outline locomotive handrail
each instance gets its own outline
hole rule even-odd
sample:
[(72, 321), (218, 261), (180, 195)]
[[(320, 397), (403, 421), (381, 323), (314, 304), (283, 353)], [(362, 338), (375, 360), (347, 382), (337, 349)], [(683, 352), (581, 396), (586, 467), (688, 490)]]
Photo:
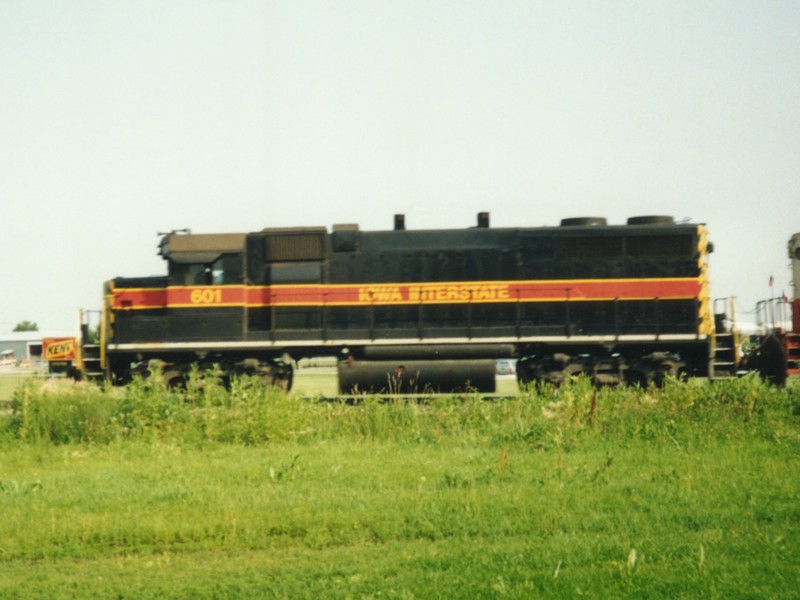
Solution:
[(323, 290), (323, 301), (320, 307), (320, 321), (321, 331), (320, 335), (323, 342), (328, 340), (328, 336), (327, 332), (328, 326), (328, 309), (327, 311), (328, 303), (328, 292)]
[(369, 313), (369, 338), (374, 341), (376, 339), (374, 330), (375, 318), (375, 305), (374, 301), (370, 298), (370, 305), (369, 303), (370, 308)]
[(467, 339), (472, 339), (472, 319), (473, 315), (472, 306), (472, 298), (467, 303)]
[(418, 314), (417, 331), (417, 335), (419, 339), (423, 339), (423, 303), (421, 299), (418, 302)]
[(270, 324), (269, 322), (270, 339), (274, 342), (276, 338), (275, 337), (278, 327), (276, 316), (276, 306), (275, 299), (276, 295), (274, 291), (270, 291)]
[(567, 338), (571, 337), (571, 317), (570, 304), (571, 298), (570, 294), (571, 288), (565, 288), (565, 299), (564, 303), (565, 311), (565, 334)]
[(653, 302), (654, 310), (654, 333), (657, 339), (660, 332), (660, 298), (656, 297)]

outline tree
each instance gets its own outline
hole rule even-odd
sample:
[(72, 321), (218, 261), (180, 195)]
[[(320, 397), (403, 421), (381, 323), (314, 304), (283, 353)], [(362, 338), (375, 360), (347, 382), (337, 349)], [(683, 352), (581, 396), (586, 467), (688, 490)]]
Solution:
[(38, 326), (35, 322), (27, 321), (23, 321), (18, 323), (13, 330), (15, 332), (19, 332), (38, 331)]

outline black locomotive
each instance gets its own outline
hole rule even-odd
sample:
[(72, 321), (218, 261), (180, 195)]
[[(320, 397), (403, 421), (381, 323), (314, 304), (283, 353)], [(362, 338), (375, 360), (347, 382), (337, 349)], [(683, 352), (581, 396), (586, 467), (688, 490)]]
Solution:
[(176, 231), (162, 237), (159, 251), (168, 264), (166, 276), (112, 279), (105, 287), (99, 358), (105, 375), (122, 383), (156, 359), (173, 384), (184, 381), (191, 367), (203, 369), (214, 365), (225, 377), (250, 373), (289, 388), (294, 360), (320, 356), (337, 356), (340, 393), (381, 392), (494, 391), (496, 358), (516, 358), (519, 383), (541, 381), (559, 382), (571, 374), (586, 373), (597, 383), (657, 383), (666, 375), (708, 375), (713, 351), (713, 331), (706, 263), (709, 250), (706, 227), (661, 216), (630, 218), (626, 225), (609, 225), (601, 218), (564, 219), (558, 227), (490, 228), (488, 213), (480, 213), (475, 228), (434, 230), (406, 230), (403, 215), (396, 215), (393, 230), (364, 232), (356, 225), (334, 225), (330, 233), (325, 227), (268, 229), (246, 234), (194, 234)]

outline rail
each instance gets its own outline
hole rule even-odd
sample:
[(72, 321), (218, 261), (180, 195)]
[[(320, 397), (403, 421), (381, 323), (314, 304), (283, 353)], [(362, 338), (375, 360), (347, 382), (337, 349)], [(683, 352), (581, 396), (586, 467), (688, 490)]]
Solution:
[(759, 328), (764, 330), (791, 329), (792, 313), (792, 304), (785, 296), (771, 298), (757, 302), (756, 307), (756, 323)]

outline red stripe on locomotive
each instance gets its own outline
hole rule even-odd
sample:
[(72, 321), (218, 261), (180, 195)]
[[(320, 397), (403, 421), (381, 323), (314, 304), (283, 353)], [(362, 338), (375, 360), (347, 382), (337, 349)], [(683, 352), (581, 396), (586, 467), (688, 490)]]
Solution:
[(689, 299), (698, 298), (703, 290), (700, 278), (666, 279), (584, 280), (557, 280), (506, 282), (474, 282), (346, 285), (212, 286), (173, 287), (154, 289), (114, 289), (111, 295), (111, 307), (117, 310), (235, 306), (309, 306), (332, 305), (351, 306), (366, 305), (490, 303), (583, 300)]

